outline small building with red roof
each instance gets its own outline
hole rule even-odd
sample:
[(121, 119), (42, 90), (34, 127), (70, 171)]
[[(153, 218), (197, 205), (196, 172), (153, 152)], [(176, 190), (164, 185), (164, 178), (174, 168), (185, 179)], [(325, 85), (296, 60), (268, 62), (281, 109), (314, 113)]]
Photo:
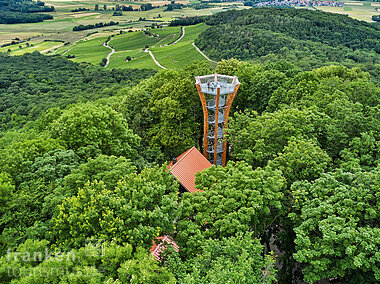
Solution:
[(209, 168), (213, 165), (195, 148), (197, 147), (193, 147), (190, 149), (171, 161), (168, 166), (168, 170), (175, 176), (183, 188), (187, 190), (188, 192), (193, 193), (200, 190), (195, 188), (195, 174), (202, 171), (207, 168)]
[(168, 236), (162, 236), (156, 238), (152, 241), (153, 243), (153, 245), (150, 250), (152, 252), (151, 253), (157, 261), (161, 261), (161, 253), (169, 246), (171, 246), (177, 253), (179, 250), (179, 248), (175, 242)]

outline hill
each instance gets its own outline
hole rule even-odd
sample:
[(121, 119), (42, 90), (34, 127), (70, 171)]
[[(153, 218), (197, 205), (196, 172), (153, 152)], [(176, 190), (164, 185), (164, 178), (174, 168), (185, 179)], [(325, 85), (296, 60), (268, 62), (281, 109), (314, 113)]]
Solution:
[(379, 76), (380, 42), (380, 29), (375, 25), (353, 19), (343, 15), (300, 9), (258, 8), (253, 9), (220, 13), (206, 19), (205, 22), (211, 27), (199, 35), (195, 42), (198, 47), (214, 60), (227, 59), (232, 57), (244, 60), (258, 60), (262, 61), (284, 59), (294, 62), (299, 66), (308, 69), (334, 63), (341, 63), (347, 66), (359, 66), (368, 71), (374, 76)]

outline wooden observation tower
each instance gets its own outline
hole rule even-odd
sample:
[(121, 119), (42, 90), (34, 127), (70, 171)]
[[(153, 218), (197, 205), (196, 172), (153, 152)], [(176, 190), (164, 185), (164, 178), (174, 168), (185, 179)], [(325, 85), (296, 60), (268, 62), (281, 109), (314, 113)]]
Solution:
[(227, 153), (227, 142), (224, 136), (224, 132), (227, 126), (230, 109), (236, 94), (240, 86), (240, 82), (236, 76), (231, 76), (216, 74), (211, 75), (201, 76), (195, 77), (196, 81), (196, 87), (199, 94), (203, 109), (204, 117), (204, 127), (203, 150), (203, 154), (212, 164), (225, 166)]

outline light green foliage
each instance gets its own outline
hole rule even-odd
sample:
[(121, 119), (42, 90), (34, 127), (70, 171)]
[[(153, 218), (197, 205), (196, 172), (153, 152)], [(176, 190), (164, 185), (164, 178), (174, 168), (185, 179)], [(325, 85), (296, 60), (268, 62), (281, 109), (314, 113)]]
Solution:
[(148, 283), (175, 283), (171, 274), (167, 272), (165, 268), (160, 268), (155, 260), (152, 259), (145, 250), (138, 247), (133, 255), (133, 247), (129, 244), (117, 245), (111, 242), (105, 242), (97, 244), (88, 244), (78, 250), (74, 249), (67, 252), (54, 251), (49, 248), (48, 242), (44, 240), (38, 241), (27, 240), (26, 242), (18, 247), (17, 251), (0, 258), (0, 274), (2, 281), (27, 284), (38, 283), (92, 283), (96, 284), (105, 283)]
[(284, 104), (288, 105), (293, 104), (306, 106), (315, 105), (320, 107), (324, 107), (335, 99), (340, 98), (348, 98), (354, 102), (360, 102), (364, 104), (376, 105), (379, 100), (378, 95), (379, 89), (374, 87), (373, 83), (369, 82), (369, 74), (362, 71), (358, 68), (349, 69), (343, 66), (329, 66), (316, 69), (312, 71), (299, 73), (291, 80), (278, 89), (269, 100), (269, 109), (274, 110)]
[(371, 283), (380, 280), (380, 272), (379, 268), (380, 260), (380, 242), (379, 238), (380, 230), (378, 226), (380, 207), (380, 172), (378, 168), (371, 172), (346, 173), (339, 171), (335, 173), (325, 174), (314, 182), (296, 182), (292, 185), (293, 205), (293, 212), (290, 216), (295, 225), (294, 230), (296, 234), (296, 252), (293, 257), (299, 262), (307, 264), (303, 271), (306, 281), (311, 283), (324, 278), (340, 277), (344, 283)]
[(251, 233), (239, 234), (235, 237), (223, 238), (219, 240), (209, 239), (199, 244), (198, 249), (198, 254), (193, 258), (181, 260), (176, 253), (170, 254), (166, 260), (164, 265), (168, 267), (176, 277), (179, 283), (274, 283), (276, 280), (275, 275), (276, 271), (274, 267), (275, 262), (272, 256), (267, 254), (263, 256), (263, 247), (258, 239), (253, 239)]
[(5, 283), (9, 283), (13, 280), (15, 281), (12, 283), (18, 283), (19, 279), (21, 275), (26, 274), (33, 269), (33, 267), (41, 263), (43, 259), (45, 254), (45, 250), (49, 249), (49, 242), (45, 240), (28, 240), (24, 243), (19, 245), (16, 251), (12, 252), (8, 251), (7, 255), (0, 257), (0, 279)]
[(103, 182), (87, 183), (75, 196), (67, 198), (59, 207), (59, 213), (53, 220), (53, 232), (59, 245), (65, 247), (79, 247), (83, 245), (86, 239), (97, 239), (112, 240), (118, 243), (129, 242), (134, 245), (151, 246), (153, 238), (162, 233), (169, 233), (175, 230), (173, 222), (177, 215), (177, 202), (178, 186), (173, 177), (165, 171), (164, 167), (157, 168), (145, 169), (139, 174), (129, 174), (117, 186), (114, 190), (107, 189)]
[(331, 162), (331, 158), (317, 145), (311, 140), (305, 140), (293, 138), (289, 141), (287, 146), (284, 147), (283, 152), (278, 154), (278, 157), (274, 158), (273, 163), (270, 163), (272, 167), (280, 169), (287, 180), (288, 185), (289, 185), (298, 180), (313, 180), (319, 177), (327, 168), (327, 167)]
[[(379, 133), (379, 120), (376, 114), (378, 111), (380, 89), (374, 86), (369, 80), (368, 74), (357, 68), (351, 69), (341, 66), (329, 66), (298, 74), (293, 80), (289, 80), (285, 85), (274, 92), (269, 102), (271, 109), (277, 109), (282, 105), (291, 105), (299, 108), (308, 107), (312, 107), (321, 113), (325, 114), (324, 118), (321, 120), (324, 130), (318, 134), (318, 139), (321, 143), (323, 148), (334, 158), (338, 157), (340, 151), (347, 147), (354, 137), (360, 137), (361, 133), (373, 131), (375, 133)], [(374, 136), (378, 139), (378, 135)]]
[(153, 283), (158, 284), (162, 283), (173, 284), (177, 282), (172, 273), (168, 272), (166, 268), (162, 268), (155, 259), (154, 261), (146, 256), (146, 252), (142, 250), (138, 250), (133, 259), (124, 262), (118, 270), (119, 281), (115, 283), (129, 283), (138, 284)]
[(23, 181), (18, 177), (22, 173), (28, 171), (29, 165), (32, 162), (38, 157), (42, 156), (46, 153), (55, 149), (63, 148), (62, 142), (56, 139), (47, 138), (42, 136), (34, 135), (32, 133), (28, 134), (22, 135), (20, 137), (16, 137), (13, 143), (5, 144), (1, 150), (2, 154), (0, 157), (0, 168), (4, 171), (11, 175), (17, 185)]
[(101, 180), (106, 188), (113, 191), (119, 180), (124, 176), (136, 171), (136, 167), (131, 162), (131, 161), (123, 157), (122, 157), (100, 155), (93, 159), (90, 158), (87, 162), (80, 165), (64, 178), (58, 185), (51, 194), (45, 197), (43, 208), (43, 213), (53, 215), (57, 213), (57, 205), (61, 203), (66, 198), (77, 194), (79, 189), (84, 187), (87, 182), (99, 181)]
[(60, 117), (50, 124), (49, 129), (52, 137), (59, 138), (66, 143), (69, 148), (74, 150), (82, 157), (90, 157), (98, 154), (113, 155), (122, 155), (128, 158), (136, 157), (137, 153), (137, 148), (139, 144), (140, 138), (127, 128), (127, 124), (120, 114), (106, 106), (102, 107), (91, 104), (78, 104), (64, 111)]
[(244, 162), (235, 163), (230, 161), (226, 167), (212, 167), (197, 175), (196, 188), (205, 191), (192, 194), (188, 193), (183, 194), (180, 205), (181, 217), (177, 227), (177, 239), (185, 254), (189, 255), (196, 254), (200, 242), (210, 238), (219, 238), (233, 236), (240, 232), (252, 232), (254, 236), (261, 236), (282, 213), (283, 208), (285, 181), (280, 172), (269, 167), (253, 169)]
[(255, 116), (255, 113), (251, 114), (236, 114), (234, 119), (231, 119), (228, 130), (233, 148), (233, 156), (238, 159), (242, 159), (255, 166), (262, 166), (277, 156), (277, 154), (282, 152), (284, 148), (292, 137), (301, 137), (314, 138), (317, 127), (314, 125), (319, 125), (320, 115), (310, 110), (284, 109), (270, 113), (265, 113), (260, 116)]
[(375, 136), (372, 132), (368, 133), (364, 132), (366, 133), (361, 133), (361, 137), (355, 137), (350, 143), (349, 147), (345, 149), (340, 153), (342, 157), (342, 161), (340, 167), (341, 168), (347, 171), (353, 171), (357, 170), (361, 168), (368, 171), (380, 164), (380, 142)]
[[(15, 191), (15, 187), (13, 183), (13, 181), (7, 173), (0, 173), (0, 216), (1, 216), (9, 210), (9, 204), (12, 199), (13, 195)], [(3, 226), (1, 226), (1, 229), (3, 229)]]
[(123, 157), (108, 156), (100, 155), (93, 159), (91, 157), (86, 163), (82, 164), (70, 174), (65, 177), (63, 184), (66, 189), (72, 191), (70, 192), (76, 193), (77, 189), (83, 187), (85, 183), (89, 181), (102, 180), (106, 188), (112, 190), (116, 187), (117, 183), (123, 176), (127, 175), (136, 171), (136, 167), (132, 163), (131, 161)]

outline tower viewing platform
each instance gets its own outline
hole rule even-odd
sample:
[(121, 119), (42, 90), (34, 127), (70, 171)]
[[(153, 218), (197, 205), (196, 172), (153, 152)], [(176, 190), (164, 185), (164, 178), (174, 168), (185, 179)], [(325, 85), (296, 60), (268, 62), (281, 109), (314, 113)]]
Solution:
[(231, 76), (216, 74), (211, 74), (213, 75), (200, 76), (195, 77), (197, 90), (199, 94), (203, 109), (204, 119), (203, 155), (212, 163), (216, 165), (221, 165), (225, 166), (226, 162), (227, 146), (227, 142), (224, 138), (225, 128), (226, 130), (231, 105), (240, 86), (240, 82), (236, 76)]

